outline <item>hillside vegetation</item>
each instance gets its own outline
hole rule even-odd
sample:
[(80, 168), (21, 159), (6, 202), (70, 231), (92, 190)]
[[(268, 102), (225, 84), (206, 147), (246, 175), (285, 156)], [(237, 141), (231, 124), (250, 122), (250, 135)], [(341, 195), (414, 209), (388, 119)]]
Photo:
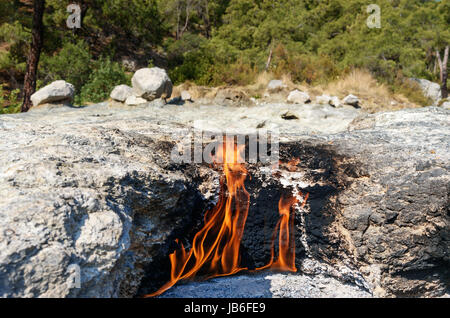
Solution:
[[(103, 101), (115, 85), (129, 82), (131, 72), (139, 67), (158, 66), (166, 68), (175, 85), (188, 81), (205, 86), (233, 85), (242, 86), (254, 84), (264, 71), (274, 77), (288, 76), (291, 82), (335, 90), (345, 90), (345, 83), (339, 84), (340, 79), (351, 80), (353, 74), (363, 74), (376, 81), (364, 84), (384, 92), (402, 94), (415, 103), (426, 105), (427, 100), (403, 80), (408, 77), (419, 77), (439, 82), (439, 70), (436, 53), (450, 43), (450, 0), (373, 0), (381, 9), (381, 28), (368, 28), (367, 21), (373, 12), (366, 12), (370, 1), (354, 0), (113, 0), (79, 0), (82, 10), (82, 29), (71, 30), (65, 25), (68, 17), (67, 6), (73, 1), (47, 0), (44, 18), (44, 45), (38, 69), (38, 87), (58, 79), (63, 79), (75, 85), (77, 92), (76, 104)], [(23, 80), (31, 34), (31, 1), (0, 1), (0, 104), (4, 107), (0, 112), (15, 112), (20, 109)]]

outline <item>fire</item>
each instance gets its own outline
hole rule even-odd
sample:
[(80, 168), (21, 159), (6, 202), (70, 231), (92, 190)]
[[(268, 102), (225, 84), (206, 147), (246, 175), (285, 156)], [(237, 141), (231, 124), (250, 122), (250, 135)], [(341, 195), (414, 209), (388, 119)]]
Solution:
[[(245, 145), (239, 146), (232, 140), (225, 140), (214, 157), (214, 163), (222, 165), (225, 178), (221, 178), (221, 187), (218, 204), (211, 210), (207, 211), (204, 217), (204, 226), (194, 237), (192, 247), (188, 253), (181, 243), (180, 248), (170, 255), (171, 269), (171, 279), (155, 293), (145, 296), (152, 297), (160, 295), (175, 285), (178, 281), (195, 277), (199, 272), (206, 273), (209, 278), (232, 275), (248, 269), (240, 265), (240, 247), (249, 210), (250, 202), (250, 195), (245, 188), (244, 183), (247, 177), (248, 172), (244, 164)], [(278, 260), (274, 262), (274, 239), (272, 243), (272, 257), (270, 263), (261, 269), (272, 268), (280, 270), (295, 271), (295, 245), (293, 232), (293, 218), (291, 214), (292, 207), (299, 202), (294, 196), (290, 197), (282, 197), (279, 203), (280, 219), (277, 225), (280, 229), (279, 246), (279, 255)], [(306, 196), (303, 201), (303, 207), (306, 203)], [(274, 237), (278, 231), (274, 230)]]
[[(299, 203), (299, 199), (294, 196), (282, 196), (279, 202), (279, 208), (280, 218), (274, 231), (272, 237), (271, 260), (266, 266), (259, 268), (256, 270), (273, 269), (283, 271), (297, 272), (297, 269), (295, 265), (295, 238), (292, 234), (294, 229), (294, 218), (291, 211), (293, 207)], [(276, 234), (279, 228), (279, 237), (278, 241), (279, 247), (279, 254), (278, 259), (274, 262), (275, 250), (274, 246)], [(302, 201), (301, 209), (305, 206), (309, 196), (309, 193), (304, 196), (300, 193), (302, 197)]]

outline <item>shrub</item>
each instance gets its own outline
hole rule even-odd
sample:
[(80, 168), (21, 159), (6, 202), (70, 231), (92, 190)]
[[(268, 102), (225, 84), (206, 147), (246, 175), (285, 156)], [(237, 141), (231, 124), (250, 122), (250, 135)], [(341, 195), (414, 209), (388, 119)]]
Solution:
[(401, 94), (410, 100), (410, 101), (422, 106), (428, 106), (432, 104), (432, 100), (424, 95), (418, 83), (405, 79), (401, 76), (397, 79), (396, 84), (392, 87), (395, 93)]
[(130, 85), (130, 77), (124, 71), (123, 67), (116, 62), (112, 62), (109, 58), (103, 58), (95, 63), (95, 68), (89, 76), (89, 78), (86, 84), (82, 86), (80, 94), (76, 96), (75, 101), (76, 104), (83, 104), (91, 102), (95, 103), (103, 101), (109, 97), (110, 93), (115, 86), (122, 84), (126, 84)]
[(5, 92), (4, 87), (3, 85), (0, 85), (0, 114), (9, 114), (16, 113), (20, 112), (21, 106), (21, 100), (19, 99), (20, 89), (16, 89), (12, 91), (8, 94)]
[(91, 56), (88, 45), (83, 41), (79, 41), (75, 44), (69, 42), (65, 43), (60, 51), (54, 55), (50, 56), (43, 54), (40, 65), (39, 73), (39, 77), (45, 84), (56, 80), (64, 80), (74, 85), (77, 91), (80, 92), (81, 88), (88, 80), (92, 69)]

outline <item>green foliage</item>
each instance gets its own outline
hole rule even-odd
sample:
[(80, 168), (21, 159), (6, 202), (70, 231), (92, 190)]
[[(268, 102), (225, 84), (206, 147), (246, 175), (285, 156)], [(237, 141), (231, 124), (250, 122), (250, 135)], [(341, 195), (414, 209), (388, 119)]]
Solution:
[(74, 85), (77, 92), (80, 92), (82, 86), (89, 80), (89, 76), (92, 70), (92, 57), (89, 51), (88, 45), (84, 41), (80, 41), (75, 44), (68, 42), (66, 42), (60, 51), (51, 56), (46, 54), (42, 55), (39, 72), (39, 78), (46, 83), (58, 80), (64, 80)]
[(3, 84), (0, 84), (0, 114), (10, 114), (17, 113), (20, 111), (21, 105), (21, 100), (19, 99), (20, 89), (16, 89), (8, 93), (5, 91), (4, 86)]
[(90, 102), (95, 103), (106, 100), (114, 87), (121, 84), (126, 84), (130, 85), (131, 78), (125, 74), (124, 69), (117, 63), (112, 61), (107, 57), (96, 62), (95, 68), (89, 76), (87, 83), (82, 88), (80, 94), (75, 98), (75, 103), (82, 105)]
[(17, 21), (12, 22), (14, 23), (5, 23), (0, 26), (0, 43), (4, 42), (8, 43), (8, 50), (4, 52), (0, 51), (0, 70), (5, 69), (14, 68), (20, 71), (24, 72), (26, 67), (26, 59), (28, 47), (30, 36), (26, 31), (23, 25)]
[[(78, 103), (95, 102), (106, 98), (112, 86), (127, 82), (127, 77), (117, 62), (132, 56), (141, 65), (166, 67), (174, 84), (189, 81), (202, 85), (220, 85), (225, 84), (244, 85), (252, 82), (265, 67), (271, 51), (272, 57), (269, 71), (277, 76), (288, 75), (295, 81), (323, 85), (354, 68), (367, 69), (381, 82), (422, 104), (427, 102), (402, 80), (407, 77), (419, 77), (439, 82), (439, 73), (436, 64), (436, 49), (442, 53), (445, 46), (450, 44), (450, 0), (376, 0), (381, 9), (381, 28), (368, 28), (366, 21), (369, 16), (366, 9), (370, 2), (362, 0), (128, 0), (82, 0), (85, 9), (80, 30), (69, 30), (66, 25), (68, 0), (46, 0), (44, 48), (39, 68), (39, 86), (63, 78), (76, 86)], [(22, 1), (0, 1), (0, 77), (7, 78), (4, 74), (13, 74), (19, 79), (23, 77), (30, 40), (31, 17), (30, 10), (24, 10)], [(108, 59), (100, 58), (106, 54)]]

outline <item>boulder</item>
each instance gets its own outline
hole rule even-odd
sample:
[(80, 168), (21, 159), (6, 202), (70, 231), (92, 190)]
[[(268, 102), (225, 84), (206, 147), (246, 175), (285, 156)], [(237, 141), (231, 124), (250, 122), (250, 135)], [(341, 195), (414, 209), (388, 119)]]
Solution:
[(159, 98), (169, 98), (172, 94), (173, 85), (170, 79), (165, 70), (155, 67), (153, 68), (146, 68), (138, 70), (134, 75), (132, 79), (132, 83), (135, 96), (143, 98), (149, 101), (152, 101)]
[(119, 85), (114, 88), (110, 95), (110, 97), (114, 100), (121, 102), (125, 102), (133, 93), (133, 89), (127, 85)]
[(432, 100), (433, 105), (437, 105), (437, 104), (441, 98), (441, 88), (439, 84), (430, 81), (425, 79), (411, 78), (410, 79), (411, 81), (418, 84), (420, 87), (424, 95)]
[(271, 80), (268, 85), (267, 88), (267, 90), (271, 93), (275, 93), (280, 91), (287, 87), (282, 80)]
[(344, 104), (356, 107), (359, 107), (359, 102), (360, 102), (358, 97), (354, 95), (351, 94), (347, 96), (343, 99), (343, 102)]
[(317, 104), (328, 105), (335, 107), (340, 107), (341, 105), (341, 103), (338, 97), (337, 96), (333, 96), (325, 95), (326, 94), (316, 97), (316, 102)]
[(324, 95), (326, 94), (319, 96), (316, 97), (316, 103), (319, 104), (328, 104), (326, 105), (330, 104), (332, 97), (328, 95)]
[(285, 120), (294, 120), (299, 119), (299, 118), (298, 114), (295, 113), (291, 111), (287, 111), (283, 113), (282, 112), (281, 118)]
[(58, 80), (46, 86), (39, 90), (31, 96), (31, 100), (34, 106), (38, 106), (43, 104), (54, 103), (58, 102), (59, 103), (64, 102), (71, 103), (75, 94), (75, 89), (73, 85), (62, 80)]
[(450, 109), (450, 98), (446, 98), (448, 99), (441, 100), (439, 104), (441, 105), (439, 106), (445, 109)]
[(288, 97), (287, 100), (289, 103), (298, 104), (305, 104), (310, 102), (311, 100), (311, 99), (308, 93), (302, 92), (298, 90), (291, 91)]
[(341, 106), (341, 102), (340, 99), (336, 96), (332, 96), (332, 97), (329, 103), (330, 105), (337, 108)]
[(193, 101), (192, 98), (191, 94), (187, 91), (185, 90), (181, 92), (181, 98), (183, 101), (187, 101), (191, 102)]
[(248, 104), (250, 100), (246, 94), (246, 93), (238, 89), (230, 88), (225, 88), (223, 89), (219, 89), (214, 99), (214, 103), (221, 105), (228, 106), (232, 105), (233, 106), (240, 106)]
[(148, 100), (147, 100), (143, 98), (132, 95), (126, 99), (125, 104), (129, 106), (135, 106), (143, 104), (148, 103)]
[(124, 57), (122, 60), (122, 65), (127, 71), (134, 72), (137, 70), (138, 66), (138, 61), (130, 57)]

